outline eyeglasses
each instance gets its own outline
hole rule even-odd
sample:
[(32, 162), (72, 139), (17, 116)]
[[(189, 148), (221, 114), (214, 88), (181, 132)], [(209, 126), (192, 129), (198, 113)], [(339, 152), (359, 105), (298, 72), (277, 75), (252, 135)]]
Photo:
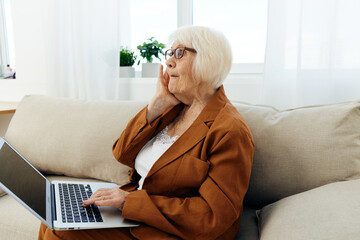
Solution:
[(194, 49), (185, 47), (179, 47), (174, 50), (170, 49), (169, 49), (165, 51), (165, 58), (166, 60), (174, 55), (176, 59), (178, 59), (182, 58), (186, 50), (189, 51), (194, 52), (192, 53), (196, 53), (198, 52)]

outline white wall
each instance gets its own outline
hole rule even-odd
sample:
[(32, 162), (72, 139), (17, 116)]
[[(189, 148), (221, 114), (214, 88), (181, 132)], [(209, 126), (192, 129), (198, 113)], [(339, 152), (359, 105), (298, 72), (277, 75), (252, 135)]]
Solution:
[[(14, 0), (10, 2), (12, 3), (12, 10), (14, 33), (15, 55), (16, 59), (16, 71), (17, 79), (13, 80), (9, 79), (0, 80), (0, 101), (19, 101), (25, 94), (44, 94), (46, 91), (45, 73), (42, 68), (44, 65), (43, 38), (42, 25), (42, 11), (41, 6), (42, 0)], [(29, 7), (35, 4), (40, 7), (38, 8)], [(29, 8), (33, 11), (28, 11)]]
[[(42, 2), (47, 0), (12, 0), (12, 4), (15, 48), (17, 80), (0, 80), (0, 101), (20, 101), (23, 96), (27, 94), (46, 94), (46, 71), (44, 70), (45, 62), (43, 30), (43, 15)], [(243, 101), (253, 103), (260, 103), (262, 84), (262, 74), (247, 74), (243, 73), (229, 76), (224, 84), (228, 97), (232, 100)], [(119, 86), (113, 86), (119, 88), (119, 100), (149, 100), (154, 94), (156, 87), (156, 79), (145, 79), (137, 78), (135, 79), (119, 79)]]

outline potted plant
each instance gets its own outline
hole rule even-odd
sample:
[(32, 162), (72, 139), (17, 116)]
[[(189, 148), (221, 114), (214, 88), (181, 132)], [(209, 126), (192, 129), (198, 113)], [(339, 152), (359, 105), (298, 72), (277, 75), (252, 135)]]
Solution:
[[(160, 43), (153, 37), (152, 37), (148, 39), (147, 38), (148, 42), (145, 42), (141, 45), (137, 46), (137, 48), (140, 52), (140, 56), (145, 59), (146, 59), (147, 63), (142, 63), (142, 77), (157, 77), (160, 65), (160, 63), (153, 63), (154, 58), (152, 57), (155, 57), (161, 61), (160, 54), (164, 55), (163, 49), (165, 48), (165, 44), (161, 43)], [(139, 59), (138, 64), (139, 66), (140, 61)]]
[(133, 66), (135, 62), (137, 57), (134, 52), (125, 47), (121, 47), (120, 52), (120, 77), (127, 78), (131, 77), (135, 77), (135, 70)]

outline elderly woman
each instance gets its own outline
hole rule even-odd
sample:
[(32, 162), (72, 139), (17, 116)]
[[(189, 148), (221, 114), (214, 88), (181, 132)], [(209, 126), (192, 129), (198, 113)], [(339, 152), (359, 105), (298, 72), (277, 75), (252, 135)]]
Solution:
[(243, 199), (248, 187), (254, 149), (253, 138), (243, 118), (226, 97), (222, 83), (230, 70), (232, 59), (230, 44), (222, 34), (204, 27), (185, 27), (177, 30), (169, 37), (173, 47), (165, 52), (167, 69), (163, 74), (163, 66), (160, 67), (156, 93), (148, 105), (133, 118), (113, 146), (113, 154), (118, 161), (132, 168), (129, 183), (119, 188), (97, 190), (84, 204), (86, 206), (94, 203), (100, 206), (109, 205), (121, 209), (123, 217), (142, 223), (139, 227), (95, 230), (67, 231), (52, 231), (42, 224), (39, 239), (206, 239), (234, 239), (238, 231), (243, 204)]

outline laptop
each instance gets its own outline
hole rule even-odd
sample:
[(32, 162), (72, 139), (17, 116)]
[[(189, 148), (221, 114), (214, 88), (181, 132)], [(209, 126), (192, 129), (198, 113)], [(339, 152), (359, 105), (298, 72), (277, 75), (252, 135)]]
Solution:
[(108, 188), (117, 187), (117, 185), (112, 183), (81, 182), (75, 181), (50, 181), (43, 175), (22, 156), (4, 139), (0, 137), (0, 187), (50, 228), (54, 230), (66, 230), (89, 229), (105, 228), (134, 227), (139, 226), (138, 222), (133, 221), (123, 218), (120, 210), (114, 207), (106, 206), (97, 206), (94, 204), (85, 208), (82, 205), (82, 201), (89, 198), (93, 192), (100, 188)]

